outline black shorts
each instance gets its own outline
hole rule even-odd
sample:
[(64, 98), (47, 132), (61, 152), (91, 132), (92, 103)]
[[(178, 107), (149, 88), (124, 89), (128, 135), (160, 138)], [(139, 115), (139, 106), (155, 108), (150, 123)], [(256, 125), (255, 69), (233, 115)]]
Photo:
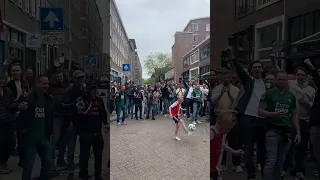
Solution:
[(175, 122), (176, 123), (180, 122), (179, 121), (179, 116), (175, 116), (172, 118)]

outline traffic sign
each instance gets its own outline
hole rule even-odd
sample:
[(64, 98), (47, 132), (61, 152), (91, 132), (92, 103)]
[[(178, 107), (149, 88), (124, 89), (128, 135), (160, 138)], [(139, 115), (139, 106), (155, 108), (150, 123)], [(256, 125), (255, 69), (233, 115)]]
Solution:
[(62, 32), (47, 32), (42, 34), (42, 44), (63, 44), (64, 42), (65, 36), (64, 38), (64, 33)]
[(61, 8), (40, 8), (40, 19), (41, 31), (63, 31), (64, 24), (63, 19), (63, 9)]
[(91, 57), (89, 60), (90, 64), (95, 65), (97, 64), (97, 57)]
[(125, 72), (130, 72), (130, 64), (122, 64), (122, 71)]
[(42, 39), (42, 35), (38, 34), (34, 34), (32, 35), (26, 35), (26, 47), (31, 48), (37, 48), (41, 47)]

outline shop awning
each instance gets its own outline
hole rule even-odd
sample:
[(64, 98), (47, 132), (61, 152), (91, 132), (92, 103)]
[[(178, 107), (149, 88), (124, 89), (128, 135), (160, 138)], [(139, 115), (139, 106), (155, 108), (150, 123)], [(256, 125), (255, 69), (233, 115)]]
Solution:
[(297, 41), (293, 43), (292, 44), (292, 45), (296, 45), (300, 44), (313, 42), (320, 41), (320, 32), (316, 33), (307, 37)]

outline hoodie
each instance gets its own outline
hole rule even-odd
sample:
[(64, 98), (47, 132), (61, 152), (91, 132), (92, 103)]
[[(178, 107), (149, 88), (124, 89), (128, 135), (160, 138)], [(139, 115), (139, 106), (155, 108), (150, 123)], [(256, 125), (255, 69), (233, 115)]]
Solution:
[(289, 91), (294, 94), (297, 100), (298, 100), (301, 98), (305, 99), (308, 102), (305, 104), (301, 104), (297, 103), (297, 107), (299, 115), (299, 119), (304, 120), (309, 120), (310, 118), (310, 110), (313, 104), (316, 92), (315, 89), (308, 85), (308, 82), (301, 84), (298, 83), (297, 80), (289, 80), (288, 83)]

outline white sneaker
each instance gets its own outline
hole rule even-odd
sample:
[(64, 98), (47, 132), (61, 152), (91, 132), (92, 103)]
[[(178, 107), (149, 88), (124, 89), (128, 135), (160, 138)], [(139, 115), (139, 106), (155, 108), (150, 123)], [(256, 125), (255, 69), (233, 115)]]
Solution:
[(195, 121), (193, 121), (192, 124), (196, 125), (198, 123)]
[(243, 173), (244, 172), (241, 166), (235, 166), (234, 169), (236, 173)]
[(125, 125), (127, 124), (127, 122), (123, 122), (120, 124)]
[(180, 141), (181, 139), (179, 137), (175, 137), (175, 140)]
[(119, 123), (118, 121), (117, 126), (121, 125), (120, 121)]
[(188, 134), (188, 136), (193, 135), (195, 133), (193, 131), (189, 131)]
[(198, 120), (198, 121), (195, 122), (199, 124), (200, 124), (202, 123)]
[(221, 171), (228, 171), (228, 167), (225, 165), (221, 165), (221, 169), (220, 167)]

